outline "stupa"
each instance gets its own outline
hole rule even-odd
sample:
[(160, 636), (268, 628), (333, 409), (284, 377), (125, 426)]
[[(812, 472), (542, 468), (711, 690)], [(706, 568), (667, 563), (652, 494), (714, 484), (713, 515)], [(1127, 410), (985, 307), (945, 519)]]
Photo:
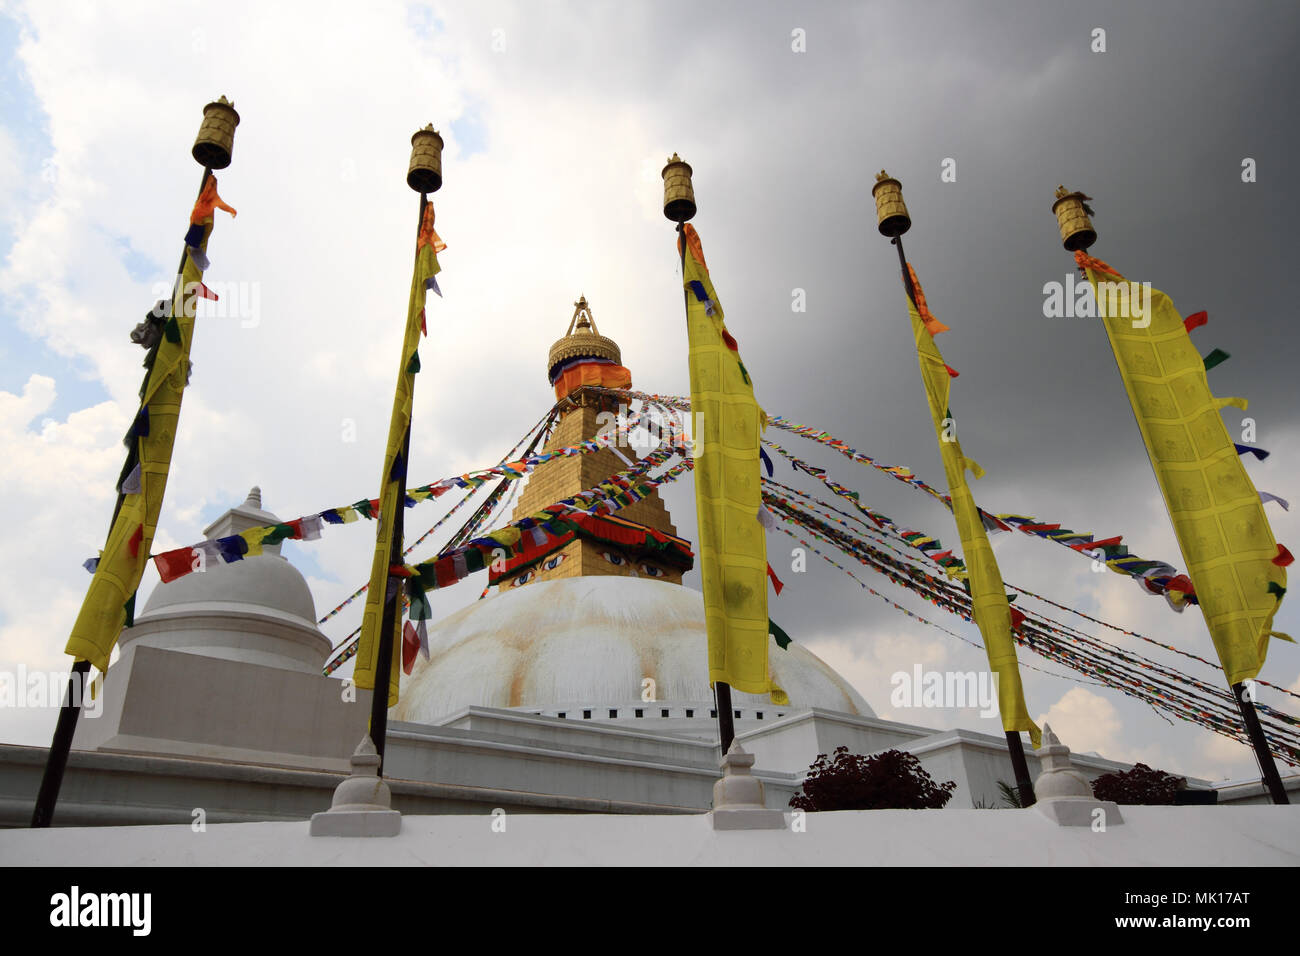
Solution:
[[(408, 815), (507, 812), (685, 813), (710, 808), (719, 768), (717, 709), (707, 675), (707, 634), (701, 593), (682, 583), (695, 558), (656, 492), (609, 514), (595, 516), (567, 537), (546, 540), (490, 571), (488, 595), (429, 628), (430, 659), (418, 657), (387, 727), (384, 773), (395, 809)], [(314, 600), (302, 575), (271, 544), (261, 554), (159, 584), (134, 625), (121, 636), (121, 655), (106, 676), (100, 713), (79, 723), (57, 814), (61, 825), (191, 823), (199, 807), (208, 823), (306, 819), (328, 807), (367, 727), (371, 694), (322, 671), (330, 643), (317, 627)], [(895, 747), (915, 754), (930, 774), (959, 784), (949, 807), (988, 806), (1011, 771), (1002, 734), (927, 727), (878, 718), (866, 700), (837, 672), (797, 642), (782, 648), (769, 644), (770, 669), (789, 702), (732, 692), (736, 740), (753, 760), (768, 811), (785, 808), (817, 756), (843, 746), (864, 755)], [(592, 439), (622, 412), (612, 391), (632, 386), (617, 343), (600, 333), (586, 298), (579, 298), (565, 334), (548, 350), (547, 373), (561, 407), (547, 451)], [(595, 453), (550, 459), (533, 470), (512, 518), (532, 514), (626, 469), (641, 453), (617, 445)], [(0, 827), (26, 825), (45, 755), (40, 749), (0, 745)], [(256, 488), (204, 531), (209, 538), (278, 522)], [(1071, 766), (1089, 778), (1126, 766), (1091, 754), (1071, 754)], [(1242, 803), (1263, 798), (1252, 791), (1233, 795)]]
[[(391, 716), (396, 720), (432, 724), (469, 706), (518, 709), (529, 713), (576, 720), (631, 720), (669, 732), (705, 739), (716, 737), (716, 712), (707, 672), (707, 639), (702, 594), (681, 584), (693, 561), (689, 542), (679, 537), (657, 490), (545, 551), (525, 552), (491, 577), (497, 592), (445, 619), (429, 631), (430, 659), (418, 661)], [(566, 334), (552, 345), (547, 356), (547, 376), (564, 408), (545, 448), (549, 451), (594, 439), (611, 417), (627, 413), (606, 389), (631, 387), (631, 376), (614, 341), (600, 333), (585, 295), (577, 301)], [(768, 697), (732, 692), (738, 731), (811, 708), (873, 718), (872, 708), (838, 673), (797, 643), (782, 649), (771, 639), (768, 657), (775, 683), (787, 692), (790, 703), (777, 706)], [(513, 518), (524, 517), (627, 469), (631, 454), (610, 447), (592, 454), (554, 459), (537, 467), (520, 496)]]

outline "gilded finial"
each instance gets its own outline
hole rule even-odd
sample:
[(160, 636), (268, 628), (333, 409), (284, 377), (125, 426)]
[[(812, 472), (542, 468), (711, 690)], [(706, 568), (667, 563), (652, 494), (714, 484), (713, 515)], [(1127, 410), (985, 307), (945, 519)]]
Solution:
[(876, 203), (879, 233), (892, 239), (902, 235), (910, 229), (911, 221), (901, 193), (901, 184), (896, 178), (890, 177), (883, 168), (876, 178), (877, 182), (871, 190)]
[(575, 329), (590, 329), (595, 330), (594, 321), (589, 304), (586, 299), (585, 294), (580, 296), (579, 301), (575, 302), (574, 320), (571, 324), (571, 332)]
[(1092, 198), (1079, 191), (1070, 192), (1064, 185), (1058, 185), (1052, 209), (1058, 220), (1058, 225), (1063, 245), (1066, 250), (1071, 252), (1085, 250), (1095, 243), (1097, 236), (1089, 217), (1096, 214), (1086, 202)]
[(564, 336), (553, 344), (548, 355), (548, 379), (554, 382), (556, 371), (561, 364), (572, 359), (584, 357), (604, 359), (621, 365), (621, 353), (615, 342), (599, 333), (589, 303), (582, 294), (578, 301), (574, 302), (574, 312)]
[(231, 164), (235, 129), (241, 120), (232, 102), (223, 95), (217, 100), (209, 103), (204, 108), (204, 117), (192, 151), (192, 156), (199, 164), (214, 170), (226, 168)]
[(442, 138), (430, 122), (411, 137), (412, 149), (407, 178), (408, 185), (415, 191), (425, 194), (436, 192), (442, 186), (442, 176), (441, 153), (445, 143)]
[(694, 217), (696, 209), (692, 180), (692, 168), (674, 152), (661, 172), (664, 183), (664, 214), (669, 220), (682, 224)]

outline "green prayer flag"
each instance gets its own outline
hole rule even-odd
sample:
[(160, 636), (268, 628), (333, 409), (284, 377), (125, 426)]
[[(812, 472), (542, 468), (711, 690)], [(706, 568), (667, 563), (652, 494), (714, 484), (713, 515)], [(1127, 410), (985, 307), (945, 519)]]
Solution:
[(1204, 358), (1204, 368), (1208, 371), (1229, 358), (1230, 354), (1220, 349), (1216, 348)]
[(278, 524), (268, 533), (262, 538), (262, 546), (274, 545), (292, 536), (294, 530), (287, 524)]

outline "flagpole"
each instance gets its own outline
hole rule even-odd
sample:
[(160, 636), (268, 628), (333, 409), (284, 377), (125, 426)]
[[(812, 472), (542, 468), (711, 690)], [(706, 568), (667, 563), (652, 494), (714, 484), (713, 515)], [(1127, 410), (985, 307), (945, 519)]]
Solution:
[[(31, 826), (35, 828), (48, 827), (51, 823), (61, 785), (87, 687), (90, 664), (89, 660), (76, 660), (72, 668), (57, 722), (33, 815)], [(109, 525), (109, 535), (116, 522), (125, 499), (125, 493), (121, 491), (121, 484), (128, 471), (125, 464), (118, 482), (118, 494)], [(146, 391), (153, 364), (149, 359), (156, 355), (162, 337), (151, 347), (146, 359), (147, 367), (141, 389), (142, 396)], [(171, 301), (174, 302), (184, 266), (184, 260), (187, 253), (182, 251)], [(211, 175), (211, 167), (205, 167), (199, 190), (199, 196)], [(133, 453), (128, 452), (127, 461), (129, 466)]]
[[(387, 576), (377, 655), (370, 721), (370, 736), (380, 760), (378, 774), (382, 777), (386, 740), (389, 684), (391, 680), (393, 651), (403, 579), (392, 574)], [(390, 567), (403, 564), (404, 520), (412, 415), (408, 419), (395, 478), (398, 489), (392, 529), (389, 560)], [(417, 238), (423, 222), (428, 199), (428, 193), (421, 191), (417, 221)]]
[[(1275, 805), (1286, 805), (1290, 803), (1252, 699), (1247, 693), (1244, 681), (1228, 684), (1243, 721), (1243, 727), (1254, 752), (1261, 775), (1261, 782)], [(1093, 212), (1084, 202), (1090, 198), (1079, 192), (1069, 193), (1064, 186), (1058, 186), (1053, 210), (1057, 218), (1063, 246), (1069, 252), (1086, 251), (1098, 237), (1089, 218)], [(1088, 282), (1088, 272), (1082, 263), (1076, 263), (1083, 279)], [(1117, 352), (1114, 356), (1122, 379), (1124, 370)], [(1152, 457), (1152, 469), (1159, 485), (1160, 479)], [(1140, 427), (1141, 422), (1135, 406), (1132, 411)], [(1220, 654), (1221, 671), (1224, 662)], [(1211, 632), (1212, 641), (1219, 650)], [(1210, 622), (1206, 619), (1207, 630)]]
[[(690, 168), (675, 153), (664, 170), (665, 184), (664, 216), (675, 222), (679, 241), (680, 265), (683, 281), (683, 301), (688, 324), (690, 296), (685, 286), (686, 237), (685, 225), (696, 213), (693, 189), (690, 183)], [(729, 751), (735, 736), (730, 684), (724, 681), (713, 680), (715, 711), (719, 731), (720, 749), (724, 755)], [(676, 167), (674, 178), (670, 181), (668, 177), (669, 170), (674, 169), (674, 163)]]
[[(715, 709), (718, 726), (721, 752), (725, 755), (728, 751), (735, 736), (730, 684), (720, 681), (714, 681)], [(686, 246), (684, 227), (686, 219), (677, 222), (677, 230), (679, 238), (680, 262), (684, 281)], [(683, 287), (684, 306), (689, 316), (689, 292)]]
[(1242, 717), (1248, 736), (1256, 755), (1262, 779), (1275, 805), (1288, 805), (1290, 802), (1270, 750), (1252, 700), (1246, 693), (1244, 681), (1231, 685), (1232, 692)]
[[(1021, 807), (1031, 807), (1036, 801), (1033, 784), (1019, 731), (1011, 730), (1003, 730), (1017, 785)], [(900, 216), (896, 216), (881, 223), (881, 231), (887, 235), (894, 232), (890, 240), (897, 248), (902, 276), (909, 299), (914, 307), (920, 312), (915, 290), (908, 267), (901, 236), (910, 226), (910, 220)]]
[[(378, 774), (382, 776), (397, 629), (401, 619), (404, 518), (414, 400), (414, 375), (419, 371), (418, 348), (412, 349), (412, 335), (417, 346), (420, 332), (414, 327), (416, 304), (421, 304), (420, 321), (424, 322), (423, 303), (427, 289), (437, 271), (435, 233), (432, 228), (432, 206), (428, 195), (442, 186), (441, 153), (443, 142), (431, 123), (411, 136), (412, 151), (406, 179), (408, 186), (420, 195), (417, 219), (415, 263), (403, 341), (403, 350), (384, 460), (388, 469), (381, 477), (380, 518), (368, 600), (380, 602), (378, 608), (368, 603), (353, 680), (372, 691), (369, 736), (379, 758)], [(393, 448), (399, 413), (405, 417), (400, 450)], [(433, 270), (425, 274), (421, 251), (427, 240)], [(378, 609), (378, 636), (370, 631)], [(387, 532), (387, 554), (383, 552)], [(392, 514), (383, 513), (391, 506)], [(383, 594), (377, 593), (382, 582)]]
[[(401, 596), (401, 579), (390, 572), (387, 580), (376, 664), (370, 723), (370, 736), (380, 760), (378, 774), (382, 776), (385, 747), (388, 704), (388, 691), (391, 678), (394, 635)], [(392, 541), (390, 551), (390, 566), (403, 563), (403, 547), (405, 495), (410, 434), (409, 422), (404, 437), (398, 479), (397, 509), (393, 519)]]
[[(87, 679), (91, 666), (89, 660), (76, 660), (72, 668), (49, 751), (31, 822), (31, 828), (47, 828), (51, 825), (88, 683)], [(230, 163), (233, 144), (233, 126), (223, 142), (213, 141), (210, 132), (201, 127), (198, 140), (191, 153), (204, 167), (196, 200), (202, 193), (214, 168), (226, 168)], [(121, 487), (128, 473), (133, 452), (129, 452), (118, 482), (118, 493), (109, 527), (110, 536), (126, 497)], [(146, 370), (140, 391), (142, 409), (154, 361), (162, 340), (161, 334), (149, 349), (145, 362)], [(168, 310), (173, 308), (181, 285), (187, 251), (182, 249)]]

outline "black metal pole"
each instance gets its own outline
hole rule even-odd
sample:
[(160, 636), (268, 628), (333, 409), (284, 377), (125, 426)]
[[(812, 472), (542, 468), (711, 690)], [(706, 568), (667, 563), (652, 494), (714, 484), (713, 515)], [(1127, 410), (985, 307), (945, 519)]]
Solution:
[(54, 810), (60, 790), (85, 691), (89, 683), (86, 679), (91, 667), (88, 660), (79, 660), (74, 663), (63, 704), (61, 708), (34, 810), (31, 824), (32, 828), (45, 828), (51, 826)]
[[(388, 703), (388, 690), (391, 678), (393, 649), (401, 599), (401, 579), (390, 572), (387, 578), (378, 644), (370, 723), (370, 736), (381, 761), (378, 773), (382, 775), (385, 750)], [(397, 475), (398, 491), (392, 529), (389, 562), (390, 566), (402, 564), (406, 481), (408, 472), (412, 413), (407, 422)], [(417, 223), (417, 232), (422, 225), (428, 197), (422, 192)], [(392, 588), (393, 581), (398, 581), (398, 587)]]
[(723, 755), (727, 753), (735, 737), (730, 685), (722, 681), (715, 682), (717, 710), (721, 751)]
[[(401, 578), (389, 573), (387, 580), (378, 646), (370, 723), (370, 735), (381, 761), (379, 772), (382, 776), (385, 747), (389, 686), (392, 670), (392, 659), (396, 625), (401, 599)], [(406, 467), (409, 448), (410, 429), (409, 424), (404, 439), (398, 480), (399, 486), (389, 560), (390, 566), (402, 563), (402, 546), (404, 526)], [(395, 580), (400, 585), (394, 589), (391, 585)]]
[[(1018, 731), (1005, 731), (1009, 754), (1016, 779), (1022, 807), (1032, 806), (1036, 800), (1024, 750)], [(901, 236), (894, 237), (891, 241), (897, 248), (902, 276), (908, 296), (914, 307), (919, 311), (915, 289), (907, 263)]]
[(1263, 781), (1271, 797), (1273, 803), (1277, 805), (1288, 805), (1289, 801), (1253, 703), (1245, 694), (1245, 686), (1242, 681), (1232, 685), (1233, 693), (1258, 761)]
[[(31, 822), (32, 828), (45, 828), (51, 825), (79, 716), (82, 702), (89, 683), (86, 679), (90, 669), (89, 661), (78, 660), (74, 662), (53, 737)], [(174, 308), (177, 291), (181, 284), (187, 251), (183, 251), (178, 266), (169, 309)], [(125, 498), (119, 484), (119, 491), (110, 523), (109, 535), (116, 522)], [(147, 362), (148, 366), (140, 392), (142, 405), (154, 364)], [(211, 174), (211, 167), (205, 167), (198, 193), (201, 194)], [(150, 348), (156, 354), (158, 343)]]
[(1032, 781), (1029, 775), (1026, 757), (1019, 731), (1006, 731), (1005, 735), (1015, 774), (1021, 807), (1025, 808), (1033, 805), (1037, 802)]
[[(719, 730), (720, 748), (723, 755), (727, 753), (735, 737), (730, 688), (728, 683), (721, 681), (714, 681), (715, 707)], [(678, 226), (680, 261), (684, 283), (685, 277), (686, 236), (683, 222), (679, 222)], [(683, 288), (684, 304), (689, 322), (689, 292)]]

